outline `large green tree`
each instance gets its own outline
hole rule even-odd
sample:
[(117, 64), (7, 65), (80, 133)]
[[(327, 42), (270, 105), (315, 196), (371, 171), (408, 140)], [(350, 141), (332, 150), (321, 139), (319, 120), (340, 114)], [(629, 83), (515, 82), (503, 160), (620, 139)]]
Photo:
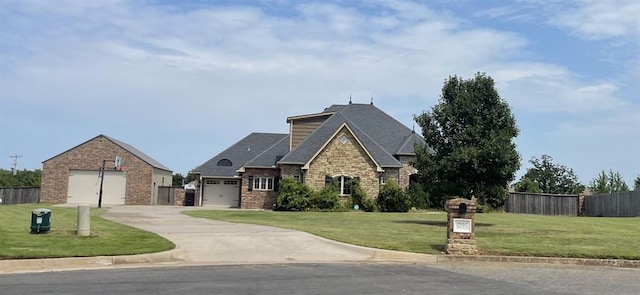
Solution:
[(562, 165), (554, 163), (552, 157), (548, 155), (542, 155), (540, 159), (533, 157), (529, 160), (531, 166), (520, 181), (521, 184), (524, 181), (533, 181), (541, 191), (545, 193), (556, 194), (576, 194), (584, 191), (584, 186), (578, 180), (577, 176), (572, 169)]
[(481, 202), (496, 206), (500, 206), (505, 197), (504, 191), (510, 181), (514, 180), (515, 172), (520, 168), (520, 158), (513, 140), (519, 133), (515, 119), (507, 102), (500, 97), (492, 78), (479, 72), (474, 78), (466, 80), (456, 76), (450, 77), (445, 80), (439, 103), (430, 110), (416, 116), (415, 120), (422, 130), (426, 145), (416, 147), (416, 159), (415, 166), (419, 172), (419, 176), (428, 189), (432, 205), (443, 206), (446, 199), (455, 196), (469, 197), (476, 196)]
[(618, 171), (614, 172), (611, 169), (607, 174), (603, 169), (600, 174), (596, 178), (592, 179), (589, 185), (595, 194), (601, 194), (619, 192), (629, 191), (629, 188), (622, 176)]

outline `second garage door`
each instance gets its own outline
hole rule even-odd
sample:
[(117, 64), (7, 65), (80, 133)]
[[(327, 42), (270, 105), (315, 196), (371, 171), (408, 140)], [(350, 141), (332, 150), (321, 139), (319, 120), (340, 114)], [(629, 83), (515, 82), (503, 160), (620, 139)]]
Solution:
[(213, 205), (233, 207), (238, 207), (239, 195), (239, 180), (210, 179), (204, 180), (203, 199), (203, 205)]
[[(75, 203), (98, 204), (100, 182), (99, 171), (77, 170), (70, 170), (68, 184), (67, 203)], [(126, 172), (122, 171), (105, 171), (103, 186), (102, 204), (119, 205), (125, 203), (126, 181)]]

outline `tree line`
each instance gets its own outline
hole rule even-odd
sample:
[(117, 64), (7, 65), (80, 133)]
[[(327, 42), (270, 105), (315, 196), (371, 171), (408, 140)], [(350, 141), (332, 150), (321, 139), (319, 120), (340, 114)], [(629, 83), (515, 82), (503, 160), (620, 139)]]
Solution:
[(16, 171), (15, 176), (12, 170), (6, 170), (0, 168), (0, 187), (39, 187), (41, 184), (42, 170), (38, 169), (32, 171), (28, 170), (20, 170)]

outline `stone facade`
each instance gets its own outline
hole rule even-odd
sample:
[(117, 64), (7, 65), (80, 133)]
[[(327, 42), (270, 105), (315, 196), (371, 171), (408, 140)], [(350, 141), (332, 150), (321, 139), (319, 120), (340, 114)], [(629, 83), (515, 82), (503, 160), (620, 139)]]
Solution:
[[(309, 165), (309, 168), (305, 176), (305, 183), (311, 188), (317, 191), (322, 189), (325, 185), (325, 177), (328, 176), (334, 177), (338, 176), (359, 177), (361, 186), (366, 191), (368, 198), (374, 198), (378, 196), (380, 183), (379, 177), (380, 173), (376, 170), (376, 165), (351, 133), (348, 128), (342, 127), (325, 147)], [(344, 143), (340, 140), (343, 136), (347, 139)]]
[(398, 159), (402, 164), (403, 167), (399, 169), (398, 173), (398, 177), (399, 177), (398, 183), (400, 187), (405, 188), (409, 186), (410, 182), (411, 175), (415, 174), (416, 169), (413, 167), (411, 163), (415, 160), (415, 156), (399, 156)]
[[(247, 168), (242, 176), (240, 209), (272, 209), (277, 196), (277, 191), (273, 190), (255, 190), (252, 186), (249, 190), (250, 183), (249, 182), (249, 178), (265, 177), (274, 178), (274, 182), (280, 175), (278, 169), (265, 169)], [(275, 189), (275, 182), (274, 187)]]
[[(41, 202), (58, 204), (67, 202), (69, 170), (94, 170), (97, 175), (102, 165), (102, 160), (112, 160), (117, 155), (123, 157), (123, 166), (127, 173), (125, 200), (125, 204), (146, 205), (152, 204), (152, 187), (153, 167), (107, 138), (103, 136), (99, 136), (52, 158), (43, 162)], [(113, 162), (107, 162), (106, 169), (113, 169)]]

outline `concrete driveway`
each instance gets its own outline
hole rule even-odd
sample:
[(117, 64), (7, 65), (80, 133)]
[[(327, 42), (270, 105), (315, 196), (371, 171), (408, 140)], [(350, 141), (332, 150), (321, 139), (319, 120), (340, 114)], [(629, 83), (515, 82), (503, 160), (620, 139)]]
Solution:
[(311, 262), (349, 262), (379, 260), (408, 259), (427, 262), (435, 261), (435, 256), (366, 248), (332, 241), (303, 232), (264, 226), (224, 222), (192, 217), (180, 213), (185, 210), (216, 209), (215, 207), (205, 207), (143, 206), (115, 206), (102, 216), (110, 220), (159, 234), (175, 243), (179, 252), (178, 257), (188, 264), (225, 264)]

